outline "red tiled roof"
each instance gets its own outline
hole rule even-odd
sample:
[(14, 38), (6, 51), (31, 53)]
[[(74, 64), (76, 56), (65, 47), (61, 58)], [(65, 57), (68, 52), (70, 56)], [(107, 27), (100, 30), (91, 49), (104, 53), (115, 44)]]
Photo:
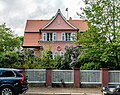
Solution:
[[(26, 27), (25, 28), (25, 32), (39, 32), (39, 29), (43, 28), (44, 26), (50, 22), (50, 20), (27, 20)], [(70, 23), (81, 31), (86, 31), (88, 28), (87, 22), (84, 20), (68, 20)]]
[(41, 35), (39, 30), (41, 29), (43, 32), (43, 30), (45, 31), (50, 30), (54, 31), (57, 30), (61, 31), (59, 30), (63, 31), (62, 30), (68, 31), (69, 30), (74, 31), (78, 31), (78, 30), (83, 32), (87, 30), (88, 28), (87, 21), (83, 20), (66, 20), (66, 19), (62, 14), (60, 10), (59, 8), (57, 13), (52, 20), (27, 20), (27, 21), (24, 33), (24, 42), (23, 46), (26, 47), (33, 47), (31, 46), (35, 47), (40, 45), (39, 44), (38, 42), (41, 38)]
[(41, 35), (38, 33), (25, 33), (24, 36), (24, 41), (23, 46), (39, 46), (38, 40), (42, 39), (41, 38)]
[[(50, 22), (50, 20), (27, 20), (26, 27), (25, 26), (24, 40), (23, 47), (32, 47), (39, 46), (38, 40), (39, 41), (41, 39), (41, 35), (40, 34), (39, 29), (43, 28), (44, 26)], [(88, 28), (87, 21), (81, 20), (68, 20), (68, 22), (69, 22), (74, 26), (80, 30), (78, 31), (82, 31), (83, 32), (87, 30)]]
[(69, 22), (77, 28), (80, 30), (78, 31), (83, 31), (83, 32), (87, 30), (88, 28), (87, 21), (83, 20), (68, 20)]
[(40, 29), (46, 25), (48, 23), (49, 23), (50, 20), (27, 20), (26, 27), (25, 28), (25, 32), (39, 32), (39, 28)]

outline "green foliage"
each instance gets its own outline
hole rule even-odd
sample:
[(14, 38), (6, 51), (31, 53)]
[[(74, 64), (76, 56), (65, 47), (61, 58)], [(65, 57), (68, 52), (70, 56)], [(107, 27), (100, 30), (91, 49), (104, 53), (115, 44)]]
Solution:
[(66, 51), (64, 55), (64, 58), (62, 60), (61, 67), (59, 68), (63, 69), (67, 69), (80, 68), (81, 64), (80, 65), (79, 59), (81, 55), (82, 51), (80, 47), (76, 47), (70, 46), (71, 47), (66, 47)]
[(87, 63), (86, 63), (82, 66), (79, 68), (82, 70), (97, 70), (102, 67), (101, 64), (101, 63), (96, 62), (98, 63), (93, 62), (89, 62)]
[(13, 67), (11, 66), (15, 63), (17, 63), (18, 56), (16, 52), (12, 51), (7, 51), (7, 52), (3, 54), (0, 58), (0, 66), (1, 68), (6, 67)]
[(24, 37), (16, 37), (11, 29), (6, 27), (6, 24), (2, 24), (1, 26), (0, 24), (0, 55), (2, 52), (11, 51), (15, 50), (15, 48), (20, 48), (20, 43), (21, 45), (22, 39)]
[(52, 52), (50, 51), (43, 51), (45, 52), (41, 52), (39, 57), (41, 61), (40, 60), (41, 63), (40, 64), (41, 68), (55, 68), (56, 64), (57, 64), (55, 59), (52, 58)]
[[(101, 67), (107, 67), (110, 69), (120, 69), (120, 22), (119, 24), (120, 18), (120, 6), (119, 8), (120, 3), (119, 0), (92, 0), (94, 1), (89, 0), (85, 0), (86, 7), (83, 10), (83, 14), (79, 16), (86, 18), (87, 18), (88, 22), (89, 28), (86, 32), (82, 33), (79, 33), (78, 35), (80, 39), (76, 42), (80, 44), (84, 47), (84, 52), (80, 60), (81, 61), (83, 65), (81, 68), (85, 67), (86, 69), (88, 66), (88, 69), (95, 69), (95, 68), (97, 69)], [(98, 66), (98, 67), (93, 66), (94, 64)], [(87, 62), (86, 60), (87, 58)], [(91, 68), (90, 67), (91, 65)]]
[(18, 60), (19, 57), (17, 53), (20, 49), (22, 44), (23, 38), (24, 37), (21, 37), (14, 35), (13, 31), (9, 28), (6, 27), (6, 24), (2, 24), (1, 26), (0, 24), (0, 67), (4, 68), (5, 67), (10, 67), (8, 68), (13, 67), (14, 64), (17, 64)]

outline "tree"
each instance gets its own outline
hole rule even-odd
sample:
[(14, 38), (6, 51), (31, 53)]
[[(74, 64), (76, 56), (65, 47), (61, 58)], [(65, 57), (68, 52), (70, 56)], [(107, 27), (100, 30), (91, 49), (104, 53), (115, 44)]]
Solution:
[(65, 49), (66, 51), (62, 60), (61, 67), (59, 68), (63, 69), (67, 69), (80, 68), (81, 64), (80, 65), (79, 59), (81, 55), (82, 51), (80, 47), (76, 47), (70, 46), (71, 47), (66, 47)]
[(8, 51), (12, 51), (16, 49), (16, 48), (20, 48), (21, 44), (21, 43), (23, 39), (22, 38), (24, 37), (15, 36), (13, 31), (9, 28), (6, 27), (6, 24), (2, 24), (1, 26), (0, 24), (0, 53)]
[(39, 57), (41, 61), (40, 66), (43, 68), (57, 68), (55, 67), (57, 63), (55, 59), (52, 58), (52, 52), (50, 51), (45, 50), (47, 51), (42, 51), (40, 52), (40, 56)]
[(22, 44), (23, 38), (24, 37), (20, 36), (21, 37), (14, 35), (14, 33), (11, 29), (6, 27), (6, 24), (2, 24), (1, 26), (0, 24), (0, 67), (12, 67), (12, 65), (18, 62), (18, 56), (17, 52), (21, 52), (20, 51)]
[(107, 67), (111, 69), (120, 69), (120, 4), (119, 0), (84, 0), (86, 7), (81, 10), (83, 10), (83, 14), (79, 16), (82, 18), (87, 18), (89, 27), (89, 29), (85, 32), (81, 34), (79, 34), (79, 38), (81, 38), (76, 42), (80, 44), (85, 48), (84, 52), (85, 52), (83, 56), (86, 58), (88, 58), (89, 62), (95, 62), (97, 66), (97, 62), (99, 65), (99, 67)]
[(0, 57), (0, 68), (4, 68), (2, 67), (6, 68), (4, 67), (10, 68), (14, 66), (12, 65), (18, 62), (18, 56), (16, 52), (12, 51), (8, 51), (6, 52), (1, 56)]

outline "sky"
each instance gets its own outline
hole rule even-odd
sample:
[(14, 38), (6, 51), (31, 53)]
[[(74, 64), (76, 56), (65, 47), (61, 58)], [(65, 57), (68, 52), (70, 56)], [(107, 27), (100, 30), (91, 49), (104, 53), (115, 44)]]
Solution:
[(83, 2), (81, 1), (83, 0), (0, 0), (0, 24), (6, 23), (7, 27), (11, 28), (11, 30), (15, 32), (18, 36), (22, 36), (24, 35), (24, 31), (27, 19), (28, 20), (48, 20), (52, 18), (56, 13), (58, 9), (60, 9), (62, 13), (66, 18), (67, 16), (67, 12), (65, 11), (67, 7), (68, 9), (68, 17), (72, 17), (72, 19), (80, 19), (79, 16), (77, 16), (76, 12), (81, 13), (80, 8), (80, 7), (84, 7), (85, 6)]

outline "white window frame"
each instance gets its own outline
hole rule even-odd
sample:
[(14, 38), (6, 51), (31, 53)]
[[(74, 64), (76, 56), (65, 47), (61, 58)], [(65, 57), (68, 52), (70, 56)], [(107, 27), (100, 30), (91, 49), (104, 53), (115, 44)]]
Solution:
[(65, 37), (67, 35), (66, 41), (71, 41), (71, 33), (65, 33)]
[(56, 32), (53, 32), (52, 35), (52, 40), (55, 41), (56, 41)]
[(42, 33), (42, 35), (43, 41), (47, 41), (47, 33)]
[(60, 56), (63, 57), (64, 57), (64, 52), (62, 51), (60, 51)]
[(75, 41), (76, 39), (76, 33), (72, 32), (74, 33), (71, 33), (71, 41)]
[(62, 41), (66, 41), (65, 32), (63, 32), (62, 31), (61, 36)]
[(57, 50), (54, 54), (54, 59), (58, 57), (58, 53)]
[[(48, 36), (47, 41), (52, 41), (53, 39), (53, 33), (51, 33), (47, 33), (47, 38)], [(52, 34), (52, 38), (51, 35), (51, 34)], [(49, 39), (48, 40), (48, 38), (49, 38)]]

